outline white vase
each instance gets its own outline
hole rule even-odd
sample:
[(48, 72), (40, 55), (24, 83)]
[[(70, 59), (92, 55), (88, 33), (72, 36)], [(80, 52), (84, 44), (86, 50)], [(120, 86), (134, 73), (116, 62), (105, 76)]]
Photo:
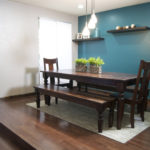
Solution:
[(102, 73), (102, 66), (100, 66), (99, 69), (99, 73)]

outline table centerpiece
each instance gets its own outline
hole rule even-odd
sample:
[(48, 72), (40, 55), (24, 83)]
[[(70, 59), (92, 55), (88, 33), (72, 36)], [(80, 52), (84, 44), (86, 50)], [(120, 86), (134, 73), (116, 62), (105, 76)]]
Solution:
[(76, 71), (79, 72), (86, 72), (87, 70), (87, 66), (85, 65), (89, 62), (87, 60), (83, 58), (78, 58), (80, 59), (76, 59), (75, 64), (76, 62)]
[(92, 73), (102, 73), (102, 66), (104, 63), (103, 59), (99, 58), (101, 57), (93, 58), (95, 57), (91, 57), (88, 59), (89, 67), (89, 72)]

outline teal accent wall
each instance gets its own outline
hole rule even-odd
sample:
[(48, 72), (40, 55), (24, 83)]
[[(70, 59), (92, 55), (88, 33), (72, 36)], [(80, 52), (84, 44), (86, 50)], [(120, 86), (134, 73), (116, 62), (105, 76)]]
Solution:
[[(149, 26), (150, 28), (150, 3), (146, 3), (144, 4), (127, 7), (122, 8), (109, 11), (101, 12), (96, 14), (98, 18), (97, 28), (99, 29), (100, 36), (104, 38), (104, 40), (102, 41), (95, 41), (85, 42), (79, 43), (78, 50), (78, 57), (80, 58), (82, 57), (87, 58), (92, 57), (96, 57), (100, 56), (104, 61), (106, 65), (103, 65), (103, 71), (108, 72), (115, 72), (132, 73), (136, 74), (138, 70), (139, 64), (141, 59), (148, 60), (150, 61), (150, 30), (138, 32), (120, 33), (117, 34), (107, 33), (107, 30), (115, 29), (116, 25), (123, 26), (134, 24), (136, 24), (136, 26)], [(83, 28), (85, 24), (85, 16), (81, 16), (78, 18), (78, 22), (79, 32), (82, 32)], [(88, 18), (89, 20), (89, 15)]]

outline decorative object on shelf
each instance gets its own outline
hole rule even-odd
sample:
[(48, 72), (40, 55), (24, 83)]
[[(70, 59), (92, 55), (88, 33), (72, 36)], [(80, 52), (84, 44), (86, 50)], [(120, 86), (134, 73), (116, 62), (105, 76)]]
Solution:
[(91, 0), (91, 16), (88, 24), (88, 28), (91, 29), (95, 29), (97, 22), (97, 18), (95, 14), (95, 0)]
[(127, 25), (126, 27), (125, 25), (125, 29), (128, 29), (131, 28)]
[(85, 26), (82, 32), (83, 37), (90, 37), (90, 32), (88, 28), (87, 19), (87, 0), (86, 1), (86, 21)]
[(141, 27), (136, 27), (136, 26), (133, 28), (129, 27), (128, 29), (122, 29), (116, 30), (118, 29), (114, 30), (109, 30), (106, 32), (113, 33), (117, 33), (130, 32), (143, 31), (145, 31), (150, 30), (150, 27), (145, 26)]
[(120, 26), (116, 26), (116, 30), (120, 30), (122, 28)]
[(132, 29), (136, 27), (136, 25), (135, 24), (131, 24), (131, 27)]
[(86, 72), (87, 70), (87, 66), (85, 65), (89, 62), (85, 59), (83, 58), (79, 58), (81, 59), (76, 59), (75, 64), (76, 62), (76, 71), (79, 72)]
[(126, 26), (120, 27), (121, 26), (116, 26), (116, 30), (123, 30), (131, 28), (127, 25)]
[(76, 38), (77, 39), (82, 39), (83, 35), (82, 37), (82, 33), (77, 33)]
[(83, 35), (83, 39), (89, 39), (90, 37), (90, 35)]
[(91, 30), (91, 34), (90, 37), (92, 38), (96, 38), (100, 37), (100, 35), (99, 28), (94, 28), (96, 29)]
[(102, 73), (102, 66), (104, 63), (103, 59), (102, 59), (99, 57), (97, 57), (97, 59), (93, 57), (91, 57), (88, 59), (89, 67), (89, 72), (92, 73)]
[(131, 24), (131, 26), (125, 25), (127, 26), (119, 27), (121, 26), (116, 26), (116, 30), (122, 30), (131, 29), (129, 28), (133, 29), (137, 27), (136, 26), (135, 24)]
[(99, 37), (99, 29), (97, 28), (95, 28), (93, 37), (95, 38)]
[(72, 35), (72, 39), (76, 39), (77, 35), (76, 37), (76, 34), (73, 33)]
[(125, 30), (126, 28), (126, 26), (123, 26), (122, 29)]

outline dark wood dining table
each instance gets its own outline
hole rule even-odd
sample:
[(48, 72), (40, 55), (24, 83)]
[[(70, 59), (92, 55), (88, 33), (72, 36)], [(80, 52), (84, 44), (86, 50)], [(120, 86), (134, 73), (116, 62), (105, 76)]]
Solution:
[(48, 83), (48, 79), (50, 76), (51, 84), (54, 84), (55, 80), (53, 79), (56, 77), (70, 80), (70, 87), (72, 87), (72, 80), (76, 80), (75, 81), (93, 85), (98, 86), (113, 87), (118, 94), (117, 109), (117, 129), (121, 129), (121, 122), (123, 114), (124, 108), (124, 93), (126, 89), (127, 86), (134, 85), (136, 82), (136, 75), (124, 73), (110, 72), (105, 72), (97, 74), (95, 74), (87, 72), (76, 72), (75, 70), (71, 69), (67, 69), (65, 70), (44, 71), (40, 71), (43, 73), (44, 80), (44, 84), (47, 85)]

